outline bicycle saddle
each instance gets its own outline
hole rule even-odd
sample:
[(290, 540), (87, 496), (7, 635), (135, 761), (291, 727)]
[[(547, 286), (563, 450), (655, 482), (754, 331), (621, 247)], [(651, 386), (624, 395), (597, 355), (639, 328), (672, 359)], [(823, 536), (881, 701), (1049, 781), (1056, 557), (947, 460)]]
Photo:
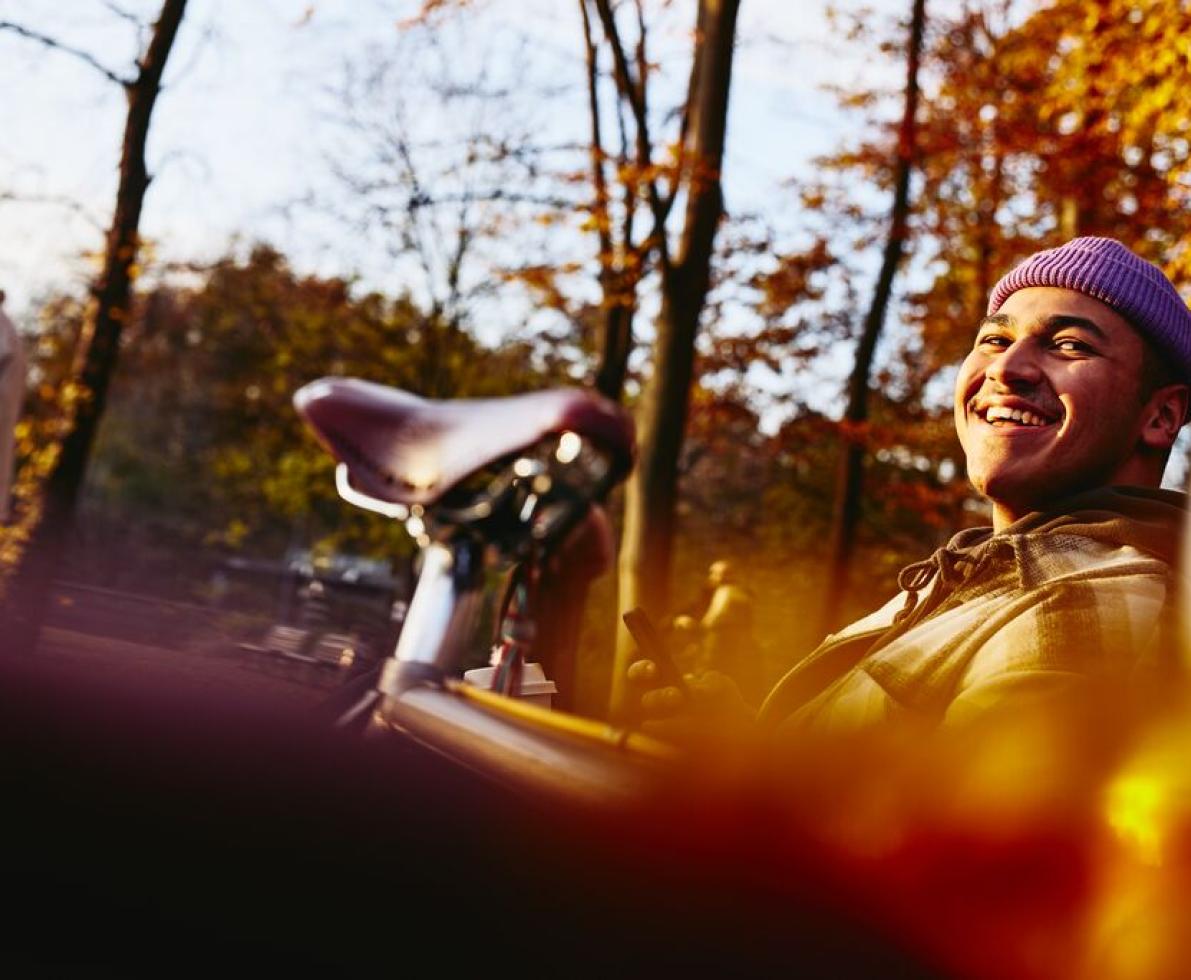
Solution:
[(387, 502), (409, 505), (430, 505), (475, 471), (535, 444), (544, 437), (569, 431), (589, 440), (613, 456), (615, 467), (628, 469), (636, 449), (632, 419), (616, 404), (591, 391), (577, 388), (555, 389), (498, 398), (441, 400), (425, 399), (402, 390), (353, 378), (333, 377), (310, 382), (294, 394), (294, 406), (329, 452), (348, 467), (353, 488)]

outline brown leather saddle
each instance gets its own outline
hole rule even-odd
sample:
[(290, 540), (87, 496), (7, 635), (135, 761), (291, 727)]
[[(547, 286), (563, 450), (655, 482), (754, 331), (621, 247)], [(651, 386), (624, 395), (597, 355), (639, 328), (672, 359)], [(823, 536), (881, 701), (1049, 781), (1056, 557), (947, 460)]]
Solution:
[(330, 453), (347, 467), (351, 487), (369, 496), (392, 503), (429, 506), (474, 473), (531, 448), (550, 436), (571, 432), (592, 443), (612, 458), (614, 468), (623, 473), (631, 466), (635, 452), (634, 423), (622, 408), (588, 389), (568, 388), (486, 399), (431, 400), (394, 388), (353, 378), (330, 377), (307, 384), (293, 395), (296, 409)]

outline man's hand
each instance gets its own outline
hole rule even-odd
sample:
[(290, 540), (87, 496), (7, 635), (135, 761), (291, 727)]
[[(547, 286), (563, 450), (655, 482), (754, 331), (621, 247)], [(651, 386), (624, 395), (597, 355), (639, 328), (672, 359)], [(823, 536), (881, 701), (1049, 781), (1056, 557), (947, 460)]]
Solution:
[(628, 666), (626, 676), (641, 732), (685, 745), (721, 742), (726, 734), (735, 739), (755, 736), (755, 714), (729, 676), (713, 670), (683, 675), (687, 693), (674, 686), (663, 685), (658, 665), (649, 659), (639, 659)]

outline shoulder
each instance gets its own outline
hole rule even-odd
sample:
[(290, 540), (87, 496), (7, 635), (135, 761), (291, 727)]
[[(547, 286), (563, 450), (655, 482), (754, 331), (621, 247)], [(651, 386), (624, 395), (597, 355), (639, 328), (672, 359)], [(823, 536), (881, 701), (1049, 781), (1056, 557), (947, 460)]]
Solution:
[(1051, 532), (1026, 534), (1007, 537), (1005, 544), (1012, 549), (1021, 587), (1028, 590), (1056, 584), (1081, 581), (1142, 585), (1164, 579), (1173, 572), (1171, 562), (1148, 549), (1129, 543), (1088, 536), (1075, 531), (1060, 529)]
[(986, 648), (1027, 659), (1037, 655), (1051, 665), (1056, 658), (1084, 660), (1096, 651), (1113, 648), (1124, 653), (1146, 638), (1160, 618), (1166, 603), (1177, 595), (1175, 572), (1168, 562), (1134, 545), (1057, 530), (1049, 533), (1027, 534), (1006, 539), (1013, 550), (1016, 582), (988, 605), (989, 629), (984, 634)]
[(1002, 562), (969, 583), (962, 594), (867, 658), (863, 668), (898, 700), (925, 711), (938, 710), (970, 688), (992, 683), (1007, 690), (1021, 690), (1023, 676), (1030, 675), (1049, 685), (1057, 676), (1122, 674), (1128, 672), (1151, 653), (1173, 596), (1178, 593), (1168, 564), (1129, 546), (1111, 546), (1073, 536), (1051, 535), (1049, 542), (1012, 541), (1016, 561)]
[(1010, 615), (991, 617), (997, 626), (989, 630), (965, 666), (949, 715), (1036, 689), (1042, 691), (1058, 690), (1092, 679), (1129, 683), (1134, 677), (1168, 669), (1170, 616), (1177, 593), (1168, 565), (1127, 548), (1059, 575), (1021, 592)]

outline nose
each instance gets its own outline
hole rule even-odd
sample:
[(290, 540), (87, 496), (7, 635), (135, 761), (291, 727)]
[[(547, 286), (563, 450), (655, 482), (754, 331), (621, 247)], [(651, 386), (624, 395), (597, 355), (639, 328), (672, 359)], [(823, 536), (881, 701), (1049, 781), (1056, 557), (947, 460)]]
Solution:
[(1006, 387), (1035, 384), (1041, 379), (1041, 370), (1036, 351), (1027, 338), (1013, 342), (990, 360), (985, 369), (985, 374), (987, 378)]

